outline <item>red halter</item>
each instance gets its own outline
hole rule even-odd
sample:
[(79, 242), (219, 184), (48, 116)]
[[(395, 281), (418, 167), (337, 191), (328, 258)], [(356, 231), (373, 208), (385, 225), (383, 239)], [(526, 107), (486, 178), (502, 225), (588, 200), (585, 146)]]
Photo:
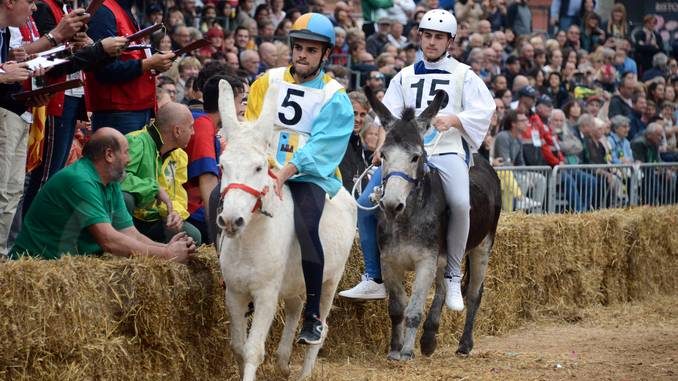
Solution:
[[(269, 186), (264, 186), (262, 190), (259, 191), (245, 184), (241, 183), (229, 183), (223, 190), (220, 195), (221, 201), (225, 196), (229, 190), (234, 189), (239, 189), (255, 197), (256, 202), (251, 212), (254, 213), (261, 210), (262, 204), (261, 199), (267, 194), (269, 190)], [(277, 180), (277, 176), (268, 168), (268, 175), (273, 179)]]

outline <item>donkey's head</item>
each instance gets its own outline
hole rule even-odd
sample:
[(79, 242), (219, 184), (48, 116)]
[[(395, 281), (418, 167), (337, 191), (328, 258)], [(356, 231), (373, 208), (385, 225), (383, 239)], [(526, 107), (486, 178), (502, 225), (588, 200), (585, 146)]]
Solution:
[(366, 85), (365, 93), (373, 109), (379, 118), (386, 132), (386, 138), (381, 149), (382, 165), (382, 180), (383, 194), (380, 201), (380, 206), (389, 217), (395, 217), (405, 209), (408, 196), (423, 178), (425, 172), (426, 154), (423, 143), (423, 139), (431, 120), (437, 113), (448, 96), (443, 90), (439, 90), (430, 104), (417, 118), (413, 108), (406, 108), (399, 119), (393, 116), (390, 112), (374, 95)]
[(227, 147), (218, 159), (222, 174), (220, 186), (220, 207), (216, 219), (217, 226), (222, 229), (228, 237), (233, 238), (248, 224), (254, 213), (266, 213), (266, 204), (265, 197), (269, 192), (273, 192), (272, 184), (267, 157), (268, 148), (272, 139), (273, 129), (273, 114), (278, 90), (276, 86), (271, 86), (267, 93), (259, 119), (251, 122), (240, 122), (237, 118), (232, 88), (227, 81), (221, 80), (219, 84), (219, 108), (222, 125), (222, 135), (226, 136), (228, 140)]

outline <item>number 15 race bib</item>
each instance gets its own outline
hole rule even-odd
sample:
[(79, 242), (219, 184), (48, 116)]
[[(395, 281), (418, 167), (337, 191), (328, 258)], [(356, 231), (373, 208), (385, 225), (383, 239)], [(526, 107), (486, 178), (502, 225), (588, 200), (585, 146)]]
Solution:
[(302, 147), (307, 142), (312, 130), (313, 122), (319, 114), (324, 102), (324, 91), (280, 81), (278, 82), (279, 90), (277, 102), (278, 106), (275, 121), (276, 136), (274, 142), (275, 146), (274, 161), (277, 166), (281, 167), (291, 160), (294, 153)]

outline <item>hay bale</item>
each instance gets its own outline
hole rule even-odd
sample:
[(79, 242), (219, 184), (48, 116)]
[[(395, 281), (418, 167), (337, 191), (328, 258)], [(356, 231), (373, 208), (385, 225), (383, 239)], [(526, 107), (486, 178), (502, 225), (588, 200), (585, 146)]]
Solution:
[[(0, 377), (13, 380), (81, 380), (108, 379), (125, 380), (164, 379), (168, 380), (237, 378), (237, 369), (228, 344), (228, 321), (219, 280), (218, 262), (212, 248), (204, 248), (193, 262), (185, 266), (143, 258), (134, 259), (66, 257), (56, 261), (22, 260), (0, 264), (0, 314), (5, 317), (0, 324)], [(476, 327), (476, 334), (502, 334), (526, 321), (548, 316), (576, 322), (583, 307), (627, 302), (658, 293), (675, 294), (678, 289), (678, 236), (672, 231), (678, 222), (678, 206), (605, 211), (582, 215), (533, 215), (511, 214), (502, 217), (490, 265)], [(330, 359), (360, 357), (362, 353), (386, 353), (390, 325), (385, 302), (354, 303), (337, 297), (330, 321), (330, 332), (323, 354)], [(456, 345), (464, 321), (461, 314), (444, 312), (441, 328), (441, 345)], [(353, 286), (362, 272), (362, 255), (355, 246), (339, 289)], [(279, 336), (282, 321), (278, 313), (267, 348), (270, 355)], [(271, 363), (264, 365), (265, 374), (271, 373)]]

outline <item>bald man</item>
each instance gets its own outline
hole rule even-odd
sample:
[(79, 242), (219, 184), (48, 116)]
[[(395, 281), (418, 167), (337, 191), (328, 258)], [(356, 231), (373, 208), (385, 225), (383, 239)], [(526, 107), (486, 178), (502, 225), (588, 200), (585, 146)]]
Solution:
[(258, 53), (254, 50), (245, 50), (240, 53), (239, 59), (241, 67), (247, 72), (248, 76), (248, 82), (251, 83), (255, 80), (259, 72), (260, 58)]
[(25, 254), (45, 259), (56, 259), (65, 254), (76, 255), (99, 255), (105, 252), (127, 257), (133, 254), (158, 257), (185, 263), (196, 249), (194, 241), (184, 233), (177, 234), (166, 244), (153, 241), (142, 234), (134, 227), (132, 219), (125, 206), (119, 182), (125, 177), (125, 168), (129, 160), (127, 139), (119, 132), (111, 128), (101, 128), (94, 133), (83, 149), (83, 158), (55, 174), (38, 193), (24, 220), (22, 229), (10, 254), (13, 259)]
[(271, 68), (277, 67), (276, 63), (277, 59), (277, 48), (273, 43), (269, 42), (262, 42), (259, 46), (258, 50), (260, 57), (259, 74), (260, 74)]
[(129, 146), (129, 161), (126, 166), (126, 176), (121, 184), (126, 206), (132, 216), (135, 227), (143, 234), (156, 241), (167, 242), (178, 232), (186, 232), (199, 246), (202, 240), (199, 230), (184, 220), (189, 217), (187, 193), (183, 186), (188, 177), (187, 170), (188, 158), (185, 150), (193, 134), (193, 117), (187, 106), (172, 101), (159, 109), (156, 120), (141, 130), (126, 135)]

